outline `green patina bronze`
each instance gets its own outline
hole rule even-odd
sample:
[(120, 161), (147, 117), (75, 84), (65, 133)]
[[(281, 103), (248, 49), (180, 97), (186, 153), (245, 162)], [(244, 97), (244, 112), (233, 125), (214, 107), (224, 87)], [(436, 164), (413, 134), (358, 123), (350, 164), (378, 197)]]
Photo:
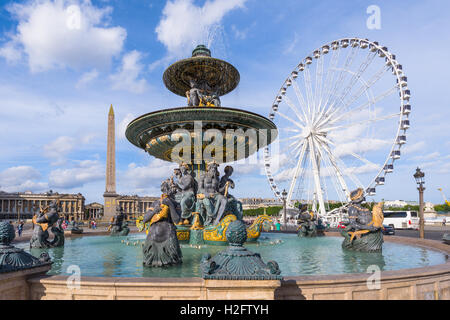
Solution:
[(52, 263), (47, 253), (42, 253), (40, 257), (37, 258), (21, 249), (16, 248), (10, 244), (15, 239), (15, 234), (14, 227), (8, 222), (0, 222), (0, 273), (17, 271), (44, 266), (51, 265)]
[(240, 220), (235, 220), (229, 224), (226, 234), (229, 246), (226, 250), (220, 252), (212, 258), (210, 254), (205, 254), (202, 259), (201, 265), (202, 275), (203, 279), (226, 280), (282, 280), (281, 272), (276, 261), (269, 261), (266, 265), (258, 253), (251, 252), (243, 246), (247, 238), (247, 231), (244, 223)]
[[(187, 98), (187, 107), (160, 110), (143, 115), (127, 124), (126, 137), (132, 144), (159, 159), (180, 164), (172, 176), (163, 182), (164, 188), (162, 196), (171, 207), (170, 212), (172, 217), (163, 230), (161, 222), (152, 224), (151, 220), (155, 215), (168, 214), (158, 204), (137, 220), (139, 230), (147, 229), (148, 235), (144, 251), (144, 265), (153, 267), (181, 263), (182, 256), (179, 252), (179, 244), (173, 237), (173, 230), (176, 230), (176, 238), (180, 242), (195, 245), (207, 243), (226, 244), (226, 231), (231, 221), (243, 219), (242, 204), (229, 192), (236, 187), (231, 177), (233, 170), (232, 166), (226, 166), (222, 178), (218, 169), (219, 164), (245, 159), (274, 141), (278, 134), (275, 124), (265, 117), (245, 110), (221, 107), (220, 97), (236, 88), (239, 82), (240, 76), (236, 68), (227, 62), (212, 57), (209, 49), (202, 45), (194, 49), (190, 58), (178, 61), (168, 67), (163, 76), (164, 83), (168, 89), (176, 94)], [(264, 266), (258, 254), (248, 252), (242, 247), (233, 251), (242, 255), (240, 261), (245, 265), (267, 271), (252, 275), (237, 271), (237, 276), (249, 276), (256, 279), (269, 277), (269, 269), (277, 265), (273, 262)], [(254, 241), (260, 234), (252, 229), (249, 237)], [(160, 237), (168, 240), (161, 242)], [(280, 278), (272, 274), (272, 278)]]
[(193, 50), (192, 57), (178, 61), (167, 68), (163, 75), (163, 82), (169, 90), (178, 95), (185, 97), (187, 92), (191, 89), (191, 81), (198, 83), (207, 83), (210, 88), (219, 96), (225, 95), (235, 89), (239, 83), (240, 77), (238, 70), (234, 66), (227, 62), (216, 58), (211, 57), (211, 51), (203, 45), (199, 45)]

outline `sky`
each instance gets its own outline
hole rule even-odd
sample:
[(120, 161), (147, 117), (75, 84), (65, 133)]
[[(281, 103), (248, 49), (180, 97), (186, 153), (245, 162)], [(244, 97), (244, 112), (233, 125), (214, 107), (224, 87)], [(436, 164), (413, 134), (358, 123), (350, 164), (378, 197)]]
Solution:
[[(408, 132), (408, 142), (386, 184), (378, 189), (374, 200), (387, 199), (415, 200), (419, 197), (412, 174), (419, 165), (425, 173), (425, 201), (444, 203), (437, 188), (442, 187), (450, 199), (450, 133), (448, 122), (450, 111), (446, 97), (450, 66), (448, 59), (450, 21), (447, 16), (450, 9), (449, 1), (362, 1), (294, 0), (290, 1), (250, 0), (172, 0), (166, 1), (132, 0), (32, 0), (19, 1), (0, 0), (0, 190), (8, 192), (43, 192), (50, 189), (62, 193), (82, 193), (88, 202), (101, 202), (105, 186), (107, 115), (112, 103), (116, 117), (116, 143), (117, 191), (121, 194), (158, 195), (160, 182), (170, 174), (174, 165), (153, 158), (127, 141), (124, 134), (127, 123), (143, 114), (161, 109), (184, 106), (187, 101), (167, 90), (161, 80), (165, 68), (178, 59), (189, 57), (193, 48), (200, 43), (208, 45), (214, 57), (229, 61), (240, 71), (239, 87), (222, 98), (222, 106), (240, 108), (267, 116), (280, 87), (293, 68), (311, 51), (333, 40), (345, 37), (367, 38), (387, 46), (403, 66), (412, 95), (411, 128)], [(258, 166), (238, 165), (233, 176), (237, 186), (233, 193), (236, 197), (273, 197), (272, 192), (265, 176)], [(367, 10), (373, 4), (380, 8), (380, 29), (368, 28), (367, 22), (371, 15)]]

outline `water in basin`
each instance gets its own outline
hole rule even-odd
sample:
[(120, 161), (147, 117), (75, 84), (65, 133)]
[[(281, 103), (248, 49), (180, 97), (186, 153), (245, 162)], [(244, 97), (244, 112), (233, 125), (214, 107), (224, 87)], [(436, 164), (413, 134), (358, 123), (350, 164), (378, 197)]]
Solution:
[[(341, 247), (343, 237), (298, 238), (295, 234), (263, 233), (257, 243), (246, 244), (247, 249), (260, 253), (264, 261), (274, 260), (278, 262), (283, 276), (317, 275), (355, 273), (367, 272), (369, 266), (376, 265), (382, 270), (395, 270), (409, 268), (423, 267), (445, 263), (446, 258), (444, 253), (419, 247), (388, 242), (383, 243), (383, 253), (361, 253), (345, 251)], [(16, 245), (37, 256), (43, 251), (47, 251), (54, 262), (50, 274), (71, 274), (72, 270), (67, 268), (73, 265), (80, 266), (81, 276), (144, 277), (201, 277), (199, 266), (202, 255), (207, 252), (213, 255), (226, 247), (220, 246), (205, 245), (198, 247), (193, 247), (189, 245), (182, 244), (183, 265), (161, 268), (145, 268), (142, 264), (142, 249), (141, 244), (145, 239), (145, 234), (137, 234), (126, 237), (89, 236), (67, 239), (64, 248), (40, 249), (28, 249), (28, 243), (23, 243)]]

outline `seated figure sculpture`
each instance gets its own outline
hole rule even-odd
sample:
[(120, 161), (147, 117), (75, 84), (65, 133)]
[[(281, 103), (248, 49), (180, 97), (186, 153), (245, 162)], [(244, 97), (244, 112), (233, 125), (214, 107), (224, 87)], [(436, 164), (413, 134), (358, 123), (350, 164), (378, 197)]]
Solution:
[(191, 89), (185, 93), (188, 99), (188, 106), (209, 106), (220, 107), (221, 105), (219, 95), (215, 92), (217, 91), (213, 89), (205, 82), (198, 82), (194, 80), (190, 80), (190, 85)]
[(110, 229), (110, 235), (113, 236), (127, 236), (130, 231), (128, 224), (126, 220), (126, 216), (123, 211), (123, 208), (117, 204), (116, 209), (116, 214), (111, 220), (110, 227), (109, 225), (108, 232)]
[[(64, 240), (64, 231), (61, 225), (62, 225), (63, 219), (59, 215), (59, 206), (56, 201), (52, 201), (49, 206), (40, 211), (34, 215), (33, 220), (34, 227), (32, 236), (30, 240), (30, 248), (46, 248), (63, 246), (65, 241)], [(54, 235), (54, 239), (51, 241), (48, 240), (49, 236), (48, 228), (50, 229)]]
[(178, 223), (180, 219), (179, 213), (176, 208), (170, 186), (167, 181), (163, 181), (161, 188), (162, 195), (160, 199), (152, 203), (150, 209), (148, 210), (140, 224), (143, 226), (147, 223), (150, 224), (147, 237), (143, 249), (143, 253), (144, 257), (143, 262), (144, 266), (151, 267), (159, 267), (178, 264), (182, 263), (182, 252), (177, 238), (176, 229), (174, 223)]
[(179, 222), (185, 224), (189, 224), (192, 216), (192, 213), (195, 207), (195, 201), (196, 199), (195, 194), (196, 190), (195, 189), (196, 183), (194, 178), (189, 171), (189, 165), (185, 163), (180, 163), (180, 175), (176, 184), (179, 188), (181, 193), (181, 198), (180, 202), (181, 210), (181, 218), (184, 220)]
[(374, 206), (372, 212), (368, 209), (362, 207), (361, 204), (365, 199), (363, 189), (360, 188), (350, 193), (351, 202), (348, 209), (349, 221), (346, 226), (346, 227), (341, 233), (345, 239), (341, 246), (345, 249), (356, 251), (373, 252), (378, 252), (382, 251), (383, 237), (382, 230), (384, 217), (382, 209), (383, 203), (381, 202)]
[(299, 207), (300, 210), (299, 219), (300, 224), (298, 228), (298, 237), (313, 237), (317, 236), (317, 230), (315, 222), (317, 219), (317, 214), (308, 211), (307, 206), (307, 204), (300, 204)]
[(235, 185), (234, 181), (230, 177), (234, 170), (232, 166), (226, 166), (224, 169), (224, 176), (221, 177), (219, 184), (219, 191), (227, 200), (227, 204), (225, 210), (220, 214), (216, 213), (216, 217), (214, 225), (217, 225), (222, 218), (224, 213), (228, 213), (229, 212), (235, 215), (238, 220), (242, 220), (243, 216), (243, 212), (242, 203), (235, 198), (234, 196), (229, 193), (229, 188), (235, 189)]
[(213, 162), (208, 164), (206, 173), (200, 181), (199, 188), (199, 192), (197, 195), (197, 202), (196, 211), (199, 212), (204, 222), (204, 226), (212, 225), (216, 216), (222, 216), (225, 210), (227, 203), (226, 197), (219, 192), (219, 176), (218, 167), (219, 165), (215, 162)]

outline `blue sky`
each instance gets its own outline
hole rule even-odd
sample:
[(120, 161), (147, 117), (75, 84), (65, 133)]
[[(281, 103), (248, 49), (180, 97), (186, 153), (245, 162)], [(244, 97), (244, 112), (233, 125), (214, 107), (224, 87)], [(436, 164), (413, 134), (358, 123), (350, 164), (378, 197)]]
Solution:
[[(171, 171), (172, 165), (151, 158), (124, 139), (124, 128), (128, 122), (142, 114), (164, 108), (183, 106), (186, 100), (169, 92), (162, 83), (162, 74), (167, 66), (177, 59), (188, 57), (195, 45), (201, 42), (210, 44), (213, 56), (227, 60), (239, 69), (241, 79), (238, 89), (222, 98), (222, 104), (267, 115), (280, 86), (295, 66), (314, 49), (330, 41), (344, 37), (358, 37), (380, 42), (394, 52), (404, 68), (412, 94), (411, 128), (408, 132), (408, 143), (395, 171), (374, 198), (416, 200), (417, 194), (412, 175), (419, 164), (426, 173), (426, 201), (443, 203), (437, 188), (442, 186), (450, 198), (450, 133), (448, 122), (450, 115), (446, 96), (449, 70), (448, 55), (450, 43), (448, 38), (450, 3), (445, 1), (295, 1), (243, 0), (180, 1), (114, 0), (2, 1), (0, 8), (0, 190), (41, 192), (50, 189), (61, 192), (82, 192), (88, 201), (102, 201), (105, 168), (107, 115), (110, 103), (115, 107), (117, 139), (117, 191), (126, 194), (157, 195), (160, 182)], [(242, 167), (235, 172), (237, 187), (233, 194), (240, 197), (273, 197), (266, 179), (257, 168)], [(367, 7), (375, 4), (381, 8), (381, 30), (367, 29)], [(82, 24), (67, 24), (69, 10), (79, 10)]]

